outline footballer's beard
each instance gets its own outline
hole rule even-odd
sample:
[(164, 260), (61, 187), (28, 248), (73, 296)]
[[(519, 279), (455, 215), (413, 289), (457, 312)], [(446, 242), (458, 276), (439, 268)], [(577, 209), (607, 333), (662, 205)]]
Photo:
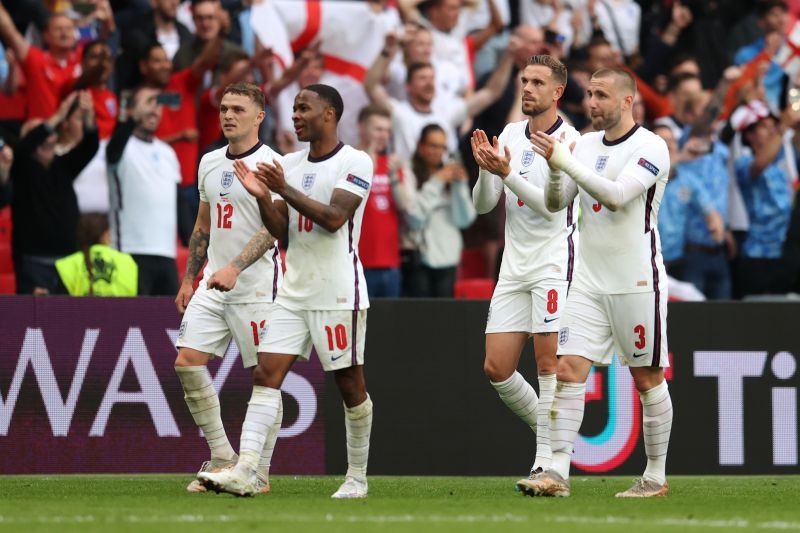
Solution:
[(618, 109), (613, 109), (600, 115), (595, 115), (591, 116), (592, 125), (595, 131), (600, 131), (609, 129), (616, 125), (621, 119), (621, 109), (617, 108)]
[(523, 102), (521, 110), (523, 114), (529, 117), (536, 117), (549, 110), (551, 106), (542, 104), (532, 103), (526, 104)]

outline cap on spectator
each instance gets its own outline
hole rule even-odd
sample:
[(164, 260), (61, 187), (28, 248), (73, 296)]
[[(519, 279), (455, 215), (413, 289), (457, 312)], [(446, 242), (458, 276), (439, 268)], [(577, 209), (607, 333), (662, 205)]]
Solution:
[(768, 107), (766, 103), (758, 100), (752, 100), (746, 104), (742, 105), (735, 110), (731, 117), (730, 122), (733, 129), (738, 132), (742, 132), (755, 124), (759, 121), (770, 116), (774, 116)]

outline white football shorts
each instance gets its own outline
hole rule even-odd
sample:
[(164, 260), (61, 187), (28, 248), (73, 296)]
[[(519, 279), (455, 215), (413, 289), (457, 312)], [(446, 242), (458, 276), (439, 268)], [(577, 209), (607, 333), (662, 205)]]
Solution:
[(332, 371), (364, 364), (364, 354), (367, 318), (367, 310), (289, 310), (276, 302), (268, 324), (262, 336), (259, 352), (295, 355), (300, 359), (309, 360), (312, 344), (316, 351), (324, 371)]
[(487, 318), (486, 333), (516, 332), (541, 333), (559, 331), (562, 313), (567, 300), (568, 282), (564, 280), (548, 279), (526, 282), (513, 281), (500, 279), (493, 293)]
[(572, 287), (559, 333), (557, 355), (579, 355), (603, 367), (611, 364), (613, 354), (617, 353), (621, 364), (633, 367), (669, 367), (667, 335), (667, 302), (666, 291), (608, 295), (590, 295)]
[(224, 304), (210, 297), (206, 288), (198, 287), (185, 312), (181, 323), (176, 346), (189, 348), (219, 357), (224, 356), (232, 336), (239, 349), (244, 367), (248, 368), (256, 365), (260, 337), (269, 319), (274, 305), (269, 301), (253, 303)]

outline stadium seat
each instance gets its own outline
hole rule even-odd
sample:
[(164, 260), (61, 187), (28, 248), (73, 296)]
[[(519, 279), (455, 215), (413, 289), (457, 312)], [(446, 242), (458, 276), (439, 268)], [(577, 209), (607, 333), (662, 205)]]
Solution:
[(490, 299), (494, 289), (495, 283), (493, 279), (489, 278), (470, 278), (456, 281), (455, 285), (454, 294), (455, 298), (462, 299)]
[(14, 266), (12, 256), (12, 249), (10, 243), (0, 240), (0, 274), (6, 274), (14, 272)]
[(458, 268), (457, 275), (457, 279), (485, 278), (487, 276), (486, 267), (486, 262), (483, 253), (480, 249), (471, 248), (469, 249), (464, 249), (462, 253), (461, 262)]
[(16, 292), (15, 273), (5, 273), (0, 275), (0, 294), (15, 294)]

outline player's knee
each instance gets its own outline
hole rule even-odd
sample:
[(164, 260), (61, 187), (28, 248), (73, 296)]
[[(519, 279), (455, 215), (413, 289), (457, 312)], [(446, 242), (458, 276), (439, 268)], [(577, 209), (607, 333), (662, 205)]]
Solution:
[(484, 363), (484, 373), (491, 382), (498, 383), (507, 380), (513, 372), (501, 367), (493, 360), (487, 358)]
[(178, 352), (174, 366), (178, 367), (195, 366), (207, 365), (209, 359), (208, 355), (192, 350), (181, 348)]

